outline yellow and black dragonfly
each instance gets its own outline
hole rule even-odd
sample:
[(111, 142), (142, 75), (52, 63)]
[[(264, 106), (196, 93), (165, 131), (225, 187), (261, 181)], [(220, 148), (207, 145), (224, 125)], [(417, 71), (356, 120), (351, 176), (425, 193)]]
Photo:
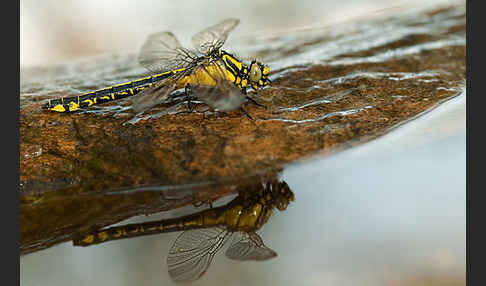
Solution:
[(95, 231), (90, 233), (79, 234), (73, 237), (73, 245), (86, 246), (124, 238), (178, 231), (183, 231), (177, 238), (170, 249), (167, 259), (168, 270), (169, 274), (174, 281), (179, 282), (196, 280), (204, 274), (210, 265), (215, 254), (232, 236), (232, 242), (225, 254), (228, 258), (241, 261), (248, 260), (265, 260), (278, 256), (275, 251), (265, 246), (260, 236), (256, 233), (268, 220), (274, 208), (281, 211), (286, 209), (290, 201), (294, 201), (294, 195), (286, 183), (277, 179), (259, 181), (239, 190), (238, 196), (224, 206), (210, 208), (194, 214), (177, 218), (134, 224), (128, 224)]
[(94, 91), (78, 96), (66, 97), (50, 100), (44, 105), (43, 109), (60, 112), (71, 112), (91, 106), (136, 95), (132, 100), (132, 108), (135, 113), (144, 112), (159, 104), (167, 102), (171, 99), (170, 95), (177, 89), (183, 89), (190, 111), (192, 111), (191, 98), (195, 98), (203, 102), (213, 109), (221, 111), (231, 111), (241, 108), (246, 99), (258, 105), (255, 100), (247, 96), (247, 89), (252, 87), (255, 91), (269, 84), (269, 67), (253, 59), (249, 66), (236, 57), (221, 49), (229, 34), (239, 23), (239, 19), (227, 19), (219, 23), (203, 30), (193, 36), (191, 40), (195, 50), (183, 48), (172, 32), (160, 32), (149, 35), (141, 49), (138, 59), (141, 65), (150, 71), (153, 75), (136, 80)]

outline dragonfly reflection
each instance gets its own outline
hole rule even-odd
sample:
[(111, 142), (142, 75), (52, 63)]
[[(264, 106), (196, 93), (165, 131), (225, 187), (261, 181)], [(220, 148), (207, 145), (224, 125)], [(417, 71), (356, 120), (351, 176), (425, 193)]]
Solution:
[(128, 224), (100, 230), (93, 233), (79, 235), (73, 238), (73, 245), (86, 246), (113, 240), (145, 235), (183, 230), (171, 247), (167, 259), (168, 271), (172, 279), (176, 281), (189, 281), (198, 279), (206, 272), (214, 256), (223, 245), (231, 239), (231, 243), (225, 254), (229, 258), (235, 260), (266, 260), (277, 256), (276, 252), (265, 245), (260, 236), (256, 233), (268, 220), (274, 208), (285, 211), (290, 201), (294, 201), (294, 195), (285, 182), (275, 179), (263, 181), (253, 184), (238, 192), (238, 196), (224, 206), (216, 207), (183, 217), (135, 224)]

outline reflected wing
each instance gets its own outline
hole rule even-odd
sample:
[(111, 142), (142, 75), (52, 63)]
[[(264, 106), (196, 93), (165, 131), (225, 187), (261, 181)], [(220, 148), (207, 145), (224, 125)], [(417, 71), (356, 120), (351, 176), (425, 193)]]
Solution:
[(148, 110), (159, 104), (166, 102), (170, 99), (170, 95), (176, 88), (177, 82), (183, 74), (182, 72), (180, 75), (175, 75), (169, 78), (161, 80), (152, 86), (143, 90), (132, 98), (132, 106), (133, 112), (137, 114)]
[(170, 32), (158, 32), (148, 36), (144, 44), (141, 49), (138, 60), (142, 66), (155, 73), (161, 73), (190, 66), (197, 57), (193, 52), (183, 48), (175, 36)]
[(200, 53), (205, 54), (209, 52), (213, 49), (219, 49), (223, 45), (227, 38), (229, 33), (240, 23), (239, 19), (230, 18), (223, 21), (213, 26), (209, 27), (193, 36), (191, 39), (193, 45)]
[(177, 238), (169, 252), (167, 260), (169, 274), (174, 281), (187, 281), (196, 280), (204, 274), (208, 268), (215, 254), (224, 244), (230, 236), (225, 227), (213, 227), (215, 228), (197, 229), (185, 231)]
[(212, 108), (221, 111), (231, 111), (240, 108), (246, 97), (239, 88), (235, 86), (232, 82), (228, 80), (225, 70), (220, 62), (214, 62), (210, 65), (197, 67), (200, 69), (200, 73), (205, 73), (209, 78), (213, 79), (214, 85), (209, 85), (203, 82), (194, 84), (192, 86), (192, 92), (194, 96)]
[(266, 260), (277, 256), (277, 253), (271, 249), (265, 246), (260, 236), (255, 233), (251, 233), (237, 232), (234, 236), (235, 238), (231, 246), (226, 250), (226, 256), (231, 259), (243, 261), (248, 260), (258, 260), (256, 261)]

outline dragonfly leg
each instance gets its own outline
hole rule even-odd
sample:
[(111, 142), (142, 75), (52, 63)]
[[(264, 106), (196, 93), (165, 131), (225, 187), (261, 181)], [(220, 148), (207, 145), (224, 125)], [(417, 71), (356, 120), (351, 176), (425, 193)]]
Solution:
[(250, 120), (254, 120), (254, 118), (242, 107), (239, 108), (243, 111), (243, 112)]
[(189, 111), (190, 114), (193, 110), (193, 109), (190, 97), (191, 89), (190, 83), (189, 85), (188, 83), (185, 87), (185, 95)]
[(259, 103), (252, 98), (248, 96), (246, 96), (246, 99), (250, 102), (256, 105), (264, 108), (267, 109), (267, 106)]
[(195, 207), (199, 207), (202, 206), (206, 204), (208, 204), (209, 208), (212, 209), (213, 207), (212, 201), (208, 199), (209, 200), (203, 201), (201, 201), (193, 203), (194, 208)]
[(208, 109), (202, 110), (200, 111), (196, 109), (180, 111), (175, 114), (184, 114), (195, 113), (199, 113), (204, 115), (206, 112), (211, 110), (211, 108), (206, 108)]

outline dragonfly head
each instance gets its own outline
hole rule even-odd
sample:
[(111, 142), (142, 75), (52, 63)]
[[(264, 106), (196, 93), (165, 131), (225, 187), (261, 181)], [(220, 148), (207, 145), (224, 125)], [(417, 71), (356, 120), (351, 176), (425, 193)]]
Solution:
[(276, 185), (272, 187), (272, 192), (273, 204), (278, 210), (282, 211), (286, 209), (288, 205), (291, 201), (294, 201), (294, 195), (292, 191), (290, 189), (286, 182), (282, 181), (280, 181)]
[(253, 60), (250, 65), (248, 78), (252, 88), (256, 90), (260, 88), (270, 84), (271, 82), (268, 78), (269, 70), (268, 66), (265, 65), (255, 60)]

